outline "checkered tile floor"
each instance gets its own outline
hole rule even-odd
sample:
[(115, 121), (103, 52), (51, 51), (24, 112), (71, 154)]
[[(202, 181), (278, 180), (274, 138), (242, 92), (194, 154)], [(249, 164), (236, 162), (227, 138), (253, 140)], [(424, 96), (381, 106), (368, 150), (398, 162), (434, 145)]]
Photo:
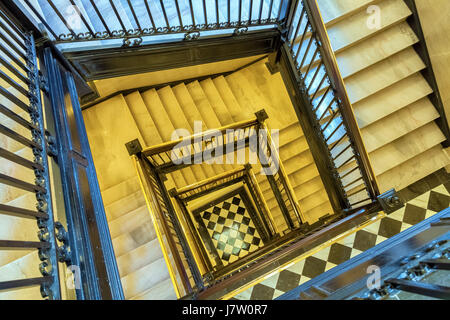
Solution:
[(201, 213), (202, 218), (220, 258), (225, 266), (254, 251), (263, 246), (263, 242), (239, 194), (232, 197)]
[(431, 183), (433, 189), (423, 192), (424, 188), (419, 191), (420, 195), (414, 194), (415, 198), (411, 198), (411, 191), (419, 187), (414, 185), (403, 193), (408, 194), (405, 199), (406, 205), (401, 209), (379, 220), (333, 244), (279, 272), (234, 297), (234, 299), (245, 300), (272, 300), (330, 269), (346, 261), (406, 229), (449, 207), (450, 199), (450, 180), (437, 186), (435, 182)]

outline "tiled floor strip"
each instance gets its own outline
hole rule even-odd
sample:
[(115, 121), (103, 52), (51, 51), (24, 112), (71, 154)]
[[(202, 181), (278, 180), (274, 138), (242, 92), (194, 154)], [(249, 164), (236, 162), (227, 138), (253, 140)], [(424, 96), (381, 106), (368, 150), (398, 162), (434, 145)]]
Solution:
[(375, 220), (365, 227), (332, 244), (281, 271), (274, 274), (268, 278), (233, 297), (233, 299), (244, 300), (272, 300), (330, 269), (344, 262), (418, 223), (449, 207), (450, 199), (450, 182), (449, 175), (444, 170), (440, 170), (404, 189), (399, 192), (401, 198), (405, 201), (406, 206), (387, 216)]

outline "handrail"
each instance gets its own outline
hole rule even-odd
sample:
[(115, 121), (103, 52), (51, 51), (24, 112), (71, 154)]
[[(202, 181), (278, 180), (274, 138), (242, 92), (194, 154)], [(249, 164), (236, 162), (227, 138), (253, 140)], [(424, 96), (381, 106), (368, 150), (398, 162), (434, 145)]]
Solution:
[(143, 149), (142, 152), (145, 156), (151, 156), (156, 154), (170, 151), (176, 146), (181, 143), (185, 141), (190, 141), (192, 145), (195, 142), (199, 139), (203, 139), (204, 140), (213, 137), (219, 133), (223, 135), (228, 130), (245, 129), (258, 124), (258, 119), (249, 119), (242, 121), (238, 122), (225, 126), (215, 129), (208, 130), (203, 132), (197, 133), (188, 137), (182, 138), (164, 143), (154, 146)]
[(237, 174), (245, 172), (245, 168), (237, 168), (220, 174), (215, 176), (201, 181), (181, 188), (176, 191), (177, 195), (178, 195), (189, 192), (202, 187), (223, 179), (233, 176)]
[(364, 143), (362, 137), (361, 132), (357, 123), (349, 97), (337, 62), (336, 57), (329, 38), (327, 30), (325, 25), (318, 5), (316, 0), (302, 0), (310, 16), (310, 22), (316, 36), (321, 41), (321, 50), (322, 58), (332, 86), (336, 92), (337, 96), (341, 103), (341, 113), (347, 125), (353, 139), (355, 151), (363, 170), (362, 174), (366, 176), (368, 183), (367, 188), (373, 200), (380, 194), (378, 184)]
[(295, 215), (299, 223), (303, 223), (307, 221), (301, 210), (299, 206), (297, 196), (296, 198), (295, 192), (288, 178), (288, 176), (280, 157), (277, 151), (273, 144), (273, 140), (271, 135), (270, 130), (267, 130), (267, 134), (269, 145), (270, 143), (272, 156), (279, 160), (279, 164), (278, 162), (280, 172), (279, 176), (287, 192), (287, 195), (293, 207)]
[[(169, 269), (169, 273), (178, 298), (183, 296), (183, 292), (179, 286), (177, 280), (177, 276), (171, 261), (170, 260), (170, 255), (163, 240), (163, 234), (166, 240), (177, 270), (180, 276), (185, 291), (184, 293), (187, 294), (191, 291), (189, 279), (186, 273), (173, 238), (170, 235), (171, 233), (167, 224), (166, 219), (157, 196), (154, 191), (151, 183), (148, 179), (145, 168), (144, 160), (139, 158), (135, 154), (132, 157), (134, 161), (141, 187), (144, 192), (144, 194), (147, 206), (153, 221), (159, 243), (163, 253), (164, 258)], [(158, 223), (159, 220), (160, 226)]]

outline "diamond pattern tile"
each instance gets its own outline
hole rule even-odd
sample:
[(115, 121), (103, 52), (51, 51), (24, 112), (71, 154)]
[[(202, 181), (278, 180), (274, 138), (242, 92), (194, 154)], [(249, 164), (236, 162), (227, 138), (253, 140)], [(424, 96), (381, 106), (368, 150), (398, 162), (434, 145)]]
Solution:
[(290, 265), (285, 269), (273, 275), (259, 284), (252, 287), (235, 297), (241, 300), (258, 300), (274, 299), (298, 286), (348, 260), (371, 248), (404, 230), (430, 217), (448, 207), (450, 203), (450, 181), (446, 180), (447, 176), (440, 181), (448, 181), (437, 185), (435, 176), (424, 178), (400, 192), (408, 199), (405, 207), (381, 219), (376, 220), (362, 229), (355, 232), (340, 240), (301, 260)]
[(238, 194), (230, 198), (201, 213), (201, 216), (218, 254), (222, 261), (224, 266), (235, 261), (251, 252), (255, 251), (263, 246), (263, 242), (246, 208), (244, 202)]

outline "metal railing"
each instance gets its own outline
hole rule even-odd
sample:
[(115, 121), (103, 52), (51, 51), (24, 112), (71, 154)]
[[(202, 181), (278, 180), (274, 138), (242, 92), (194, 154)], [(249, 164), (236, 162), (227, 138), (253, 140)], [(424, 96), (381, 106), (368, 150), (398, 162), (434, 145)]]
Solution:
[(285, 21), (287, 11), (289, 7), (289, 0), (185, 0), (133, 1), (91, 0), (82, 2), (69, 0), (49, 0), (40, 2), (23, 0), (24, 6), (38, 21), (44, 25), (53, 41), (57, 43), (113, 39), (124, 39), (124, 45), (138, 45), (142, 43), (142, 37), (172, 34), (184, 34), (184, 39), (188, 40), (197, 39), (202, 31), (231, 29), (231, 32), (244, 33), (249, 27), (279, 24)]
[(375, 175), (371, 166), (369, 158), (341, 75), (339, 70), (334, 52), (332, 47), (316, 0), (298, 0), (294, 6), (289, 18), (287, 38), (285, 42), (300, 80), (299, 84), (306, 101), (312, 112), (315, 132), (327, 151), (328, 167), (339, 189), (340, 197), (345, 203), (344, 209), (354, 209), (376, 201), (379, 192)]
[(144, 157), (133, 156), (138, 175), (155, 228), (166, 263), (169, 269), (169, 273), (178, 298), (191, 294), (196, 290), (200, 290), (204, 287), (200, 272), (189, 247), (188, 247), (186, 238), (182, 230), (178, 219), (165, 189), (158, 175)]
[[(269, 131), (265, 123), (267, 115), (263, 110), (255, 114), (256, 118), (243, 121), (213, 130), (207, 131), (152, 147), (143, 149), (134, 141), (127, 144), (127, 148), (135, 161), (149, 209), (153, 219), (169, 269), (179, 296), (201, 291), (211, 281), (242, 266), (247, 262), (257, 258), (254, 253), (242, 260), (226, 266), (223, 270), (213, 270), (212, 263), (207, 253), (208, 249), (197, 234), (195, 225), (188, 213), (184, 210), (186, 202), (200, 197), (217, 189), (224, 188), (239, 181), (244, 181), (260, 216), (262, 229), (267, 239), (273, 239), (277, 233), (275, 225), (257, 182), (251, 166), (247, 165), (197, 183), (177, 189), (167, 190), (164, 183), (165, 175), (195, 164), (195, 160), (200, 154), (205, 162), (220, 157), (227, 157), (227, 152), (250, 148), (254, 141), (260, 149), (257, 153), (271, 187), (285, 220), (290, 222), (289, 227), (293, 230), (298, 230), (303, 223), (296, 199), (278, 155), (275, 145), (270, 134), (260, 134)], [(174, 198), (180, 210), (175, 209), (170, 197)], [(214, 152), (219, 149), (227, 151), (219, 155)], [(270, 246), (264, 249), (264, 253), (275, 248)]]
[[(211, 282), (220, 275), (231, 272), (245, 264), (245, 261), (239, 260), (229, 265), (225, 268), (227, 271), (223, 272), (222, 262), (215, 257), (214, 250), (201, 240), (199, 232), (195, 226), (196, 224), (191, 216), (188, 209), (189, 202), (202, 197), (203, 196), (231, 186), (243, 183), (247, 189), (247, 193), (251, 198), (255, 206), (257, 214), (255, 224), (257, 224), (262, 235), (266, 242), (275, 238), (277, 234), (273, 220), (254, 175), (251, 165), (246, 165), (186, 187), (178, 189), (173, 189), (169, 191), (171, 197), (175, 200), (182, 215), (182, 220), (188, 227), (184, 229), (189, 231), (190, 237), (194, 240), (191, 247), (193, 252), (195, 251), (200, 262), (207, 282)], [(214, 261), (217, 265), (213, 268)]]
[[(54, 141), (44, 127), (43, 111), (41, 100), (41, 81), (33, 34), (22, 31), (0, 8), (0, 62), (1, 66), (0, 75), (0, 111), (1, 115), (0, 132), (2, 139), (0, 143), (0, 159), (2, 166), (0, 176), (1, 199), (0, 210), (0, 216), (10, 216), (20, 218), (14, 222), (17, 226), (22, 225), (22, 219), (29, 219), (37, 221), (36, 230), (39, 238), (20, 241), (7, 239), (0, 239), (0, 251), (29, 250), (37, 250), (41, 263), (34, 267), (41, 272), (41, 277), (8, 280), (0, 282), (0, 292), (4, 291), (36, 286), (40, 286), (41, 296), (50, 299), (60, 299), (61, 295), (58, 265), (58, 252), (57, 237), (61, 239), (55, 231), (55, 226), (50, 187), (50, 176), (47, 154), (52, 154), (51, 146)], [(11, 204), (15, 198), (21, 196), (26, 200), (26, 194), (35, 194), (36, 204), (35, 208), (27, 201), (15, 201)]]

